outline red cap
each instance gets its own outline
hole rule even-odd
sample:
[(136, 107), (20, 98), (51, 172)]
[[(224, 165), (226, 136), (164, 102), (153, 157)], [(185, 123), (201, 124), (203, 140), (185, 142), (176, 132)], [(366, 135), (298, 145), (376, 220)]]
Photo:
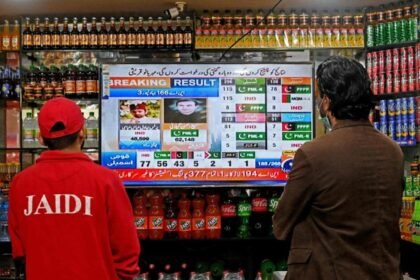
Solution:
[[(73, 134), (79, 131), (83, 128), (84, 124), (84, 118), (80, 108), (76, 103), (70, 100), (63, 97), (57, 97), (59, 98), (54, 98), (46, 102), (42, 107), (39, 113), (38, 118), (38, 124), (40, 129), (40, 133), (42, 137), (49, 139), (57, 138)], [(56, 124), (61, 122), (63, 125), (63, 129), (56, 131), (50, 131)]]
[(147, 108), (146, 104), (142, 103), (138, 104), (137, 105), (135, 108), (136, 109), (141, 109), (145, 111), (147, 110)]

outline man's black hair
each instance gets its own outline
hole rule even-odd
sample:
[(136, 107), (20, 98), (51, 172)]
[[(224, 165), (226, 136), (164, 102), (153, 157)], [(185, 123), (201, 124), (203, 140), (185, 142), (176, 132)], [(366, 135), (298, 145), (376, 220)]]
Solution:
[[(77, 132), (72, 134), (57, 138), (45, 138), (43, 137), (44, 144), (48, 147), (49, 150), (61, 150), (66, 148), (74, 144), (77, 139), (78, 135), (80, 131)], [(65, 128), (63, 123), (62, 122), (58, 122), (51, 128), (50, 132), (54, 132), (62, 130)]]
[(371, 85), (367, 71), (360, 63), (353, 59), (339, 56), (332, 56), (320, 64), (317, 70), (317, 77), (321, 98), (325, 95), (331, 100), (329, 109), (335, 118), (342, 120), (343, 119), (360, 120), (368, 118), (370, 112), (374, 106), (372, 99), (372, 95)]
[(194, 102), (196, 106), (199, 105), (198, 101), (195, 99), (188, 98), (184, 98), (182, 99), (178, 99), (176, 102), (176, 107), (179, 103), (184, 102)]

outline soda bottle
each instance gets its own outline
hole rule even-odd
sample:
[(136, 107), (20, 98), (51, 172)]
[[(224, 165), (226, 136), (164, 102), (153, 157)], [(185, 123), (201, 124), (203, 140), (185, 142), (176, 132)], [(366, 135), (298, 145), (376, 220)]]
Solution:
[(134, 28), (134, 19), (135, 18), (131, 17), (129, 19), (129, 28), (127, 34), (127, 47), (131, 49), (136, 47), (136, 32)]
[(160, 193), (156, 193), (152, 195), (151, 200), (151, 207), (149, 213), (149, 238), (153, 240), (158, 240), (163, 239), (164, 235), (164, 216), (163, 203), (163, 199)]
[(191, 49), (192, 45), (192, 33), (193, 35), (192, 25), (190, 17), (186, 16), (188, 17), (185, 18), (186, 24), (183, 34), (183, 47), (186, 49)]
[(223, 200), (221, 208), (222, 230), (222, 236), (227, 238), (231, 238), (235, 236), (237, 231), (238, 223), (237, 212), (237, 208), (235, 203), (232, 197), (227, 194)]
[(138, 20), (138, 24), (139, 24), (136, 36), (136, 41), (137, 47), (141, 49), (146, 47), (146, 31), (144, 30), (143, 23), (143, 17), (139, 17)]
[(63, 29), (61, 33), (61, 47), (64, 49), (69, 49), (70, 47), (70, 34), (68, 22), (68, 18), (66, 16), (64, 19), (63, 25)]
[(163, 30), (162, 17), (158, 17), (157, 22), (157, 28), (155, 33), (156, 43), (156, 48), (161, 49), (165, 48), (166, 47), (165, 42), (166, 33), (164, 29)]
[(33, 34), (31, 30), (31, 27), (30, 18), (26, 17), (28, 18), (25, 18), (25, 26), (23, 32), (22, 31), (23, 43), (22, 41), (23, 49), (26, 50), (31, 49), (33, 46)]
[(78, 25), (78, 21), (77, 17), (74, 17), (73, 20), (72, 30), (70, 33), (70, 45), (72, 49), (76, 49), (79, 48), (80, 44), (79, 35)]
[(68, 98), (73, 98), (76, 94), (76, 68), (74, 65), (70, 64), (67, 69), (67, 71), (63, 77), (64, 80), (65, 78), (64, 85), (64, 95)]
[(37, 18), (35, 20), (35, 28), (32, 34), (33, 42), (33, 48), (36, 49), (41, 49), (41, 33), (40, 24), (40, 20), (41, 19)]
[(133, 196), (134, 220), (137, 231), (137, 234), (139, 238), (139, 239), (143, 240), (148, 238), (148, 212), (146, 206), (146, 198), (143, 192), (138, 192)]
[(5, 19), (3, 27), (3, 31), (1, 35), (2, 39), (1, 49), (4, 50), (10, 50), (11, 48), (11, 38), (9, 21)]
[(146, 32), (146, 37), (145, 45), (146, 43), (146, 48), (150, 49), (154, 49), (156, 46), (156, 35), (155, 31), (153, 27), (153, 19), (154, 18), (150, 17), (148, 19), (148, 28)]
[(178, 236), (178, 231), (177, 233), (178, 228), (178, 224), (177, 215), (175, 207), (175, 202), (172, 196), (172, 194), (168, 194), (170, 195), (166, 198), (165, 205), (166, 203), (165, 218), (165, 222), (164, 220), (165, 226), (165, 239), (176, 239)]
[(51, 33), (51, 45), (53, 49), (59, 49), (61, 46), (61, 39), (59, 27), (59, 21), (57, 17), (55, 17), (54, 20), (53, 29)]
[(206, 198), (207, 203), (206, 216), (206, 237), (209, 239), (217, 239), (221, 237), (221, 217), (219, 205), (220, 196), (217, 194), (209, 194)]
[(251, 204), (248, 196), (245, 190), (244, 189), (241, 193), (240, 198), (240, 202), (239, 200), (237, 211), (239, 219), (239, 224), (237, 233), (237, 237), (242, 238), (248, 238), (249, 236), (249, 218), (251, 214)]
[(86, 78), (86, 96), (89, 98), (96, 98), (98, 94), (97, 86), (96, 67), (93, 65), (89, 65), (88, 69), (87, 67)]
[(98, 119), (95, 117), (94, 112), (89, 112), (89, 116), (86, 121), (86, 140), (90, 142), (90, 141), (94, 141), (94, 142), (98, 141)]
[(127, 31), (125, 27), (125, 21), (124, 17), (120, 17), (119, 29), (117, 39), (117, 43), (118, 47), (122, 49), (127, 48)]
[(170, 50), (174, 49), (175, 43), (175, 38), (174, 40), (175, 32), (172, 27), (172, 22), (171, 20), (167, 20), (167, 25), (166, 29), (165, 38), (166, 48), (168, 48)]
[(79, 66), (76, 73), (76, 96), (77, 98), (81, 98), (86, 96), (86, 77), (85, 66), (83, 65), (79, 65)]
[(218, 260), (214, 262), (210, 265), (210, 271), (213, 279), (215, 280), (219, 280), (222, 278), (224, 270), (224, 262), (220, 260)]
[(97, 28), (97, 26), (96, 17), (92, 17), (91, 26), (88, 36), (89, 42), (89, 48), (94, 49), (98, 48), (98, 42), (99, 32)]
[(100, 29), (98, 37), (98, 45), (100, 49), (105, 49), (109, 47), (109, 35), (106, 26), (106, 18), (101, 16)]
[(178, 218), (178, 231), (179, 239), (191, 239), (191, 214), (190, 210), (191, 206), (191, 202), (187, 197), (186, 193), (183, 193), (181, 198), (179, 199), (178, 204), (179, 209)]
[(205, 205), (205, 201), (199, 193), (197, 193), (195, 197), (192, 201), (193, 212), (192, 213), (192, 238), (195, 239), (204, 239), (206, 236), (206, 229), (205, 225), (206, 225), (204, 210)]
[(14, 50), (19, 50), (20, 46), (20, 40), (19, 21), (15, 19), (11, 35), (11, 49)]
[(268, 210), (268, 199), (266, 193), (261, 191), (256, 191), (258, 192), (254, 192), (251, 203), (252, 204), (250, 221), (250, 225), (251, 235), (254, 237), (263, 237), (268, 235), (271, 229), (271, 216)]
[(116, 48), (118, 45), (118, 33), (116, 29), (115, 18), (113, 17), (111, 17), (110, 21), (111, 21), (110, 25), (110, 29), (108, 33), (108, 47), (111, 48)]
[(79, 42), (80, 48), (85, 49), (87, 49), (89, 46), (89, 32), (87, 26), (87, 19), (88, 18), (84, 17), (82, 19), (82, 28), (79, 34)]

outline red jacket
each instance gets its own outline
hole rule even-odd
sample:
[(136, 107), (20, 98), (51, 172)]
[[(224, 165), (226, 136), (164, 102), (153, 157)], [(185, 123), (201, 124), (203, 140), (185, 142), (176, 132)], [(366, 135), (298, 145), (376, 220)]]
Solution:
[(13, 258), (24, 257), (26, 264), (26, 275), (28, 280), (100, 280), (132, 279), (139, 273), (138, 262), (140, 248), (133, 220), (133, 215), (129, 200), (124, 188), (116, 174), (105, 168), (95, 164), (83, 153), (69, 153), (57, 151), (47, 151), (42, 153), (36, 164), (28, 168), (16, 176), (12, 183), (10, 194), (9, 225)]

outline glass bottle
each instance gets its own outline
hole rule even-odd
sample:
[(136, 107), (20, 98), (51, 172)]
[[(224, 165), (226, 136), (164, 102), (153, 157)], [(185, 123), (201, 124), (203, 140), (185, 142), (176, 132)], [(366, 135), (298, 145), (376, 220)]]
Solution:
[(17, 20), (15, 20), (13, 26), (11, 36), (11, 49), (16, 51), (19, 50), (20, 46), (20, 36), (19, 25), (19, 21)]
[(157, 49), (161, 49), (165, 48), (165, 32), (163, 28), (162, 21), (162, 17), (158, 17), (157, 20), (157, 28), (155, 33), (156, 43), (156, 47)]
[(135, 48), (136, 46), (136, 32), (134, 26), (134, 19), (135, 18), (131, 17), (129, 19), (129, 28), (127, 34), (127, 47), (131, 49)]
[(108, 45), (109, 38), (107, 29), (106, 24), (106, 18), (104, 17), (101, 18), (100, 29), (98, 39), (98, 44), (100, 49), (104, 49), (108, 48), (109, 44)]
[(300, 48), (307, 48), (309, 44), (308, 43), (308, 35), (309, 21), (309, 17), (305, 10), (303, 10), (301, 14), (299, 16), (299, 44)]
[(176, 49), (182, 49), (183, 45), (183, 32), (181, 23), (181, 19), (182, 18), (178, 17), (176, 19), (176, 26), (175, 30), (174, 39), (175, 44), (174, 44)]
[(375, 13), (371, 12), (369, 13), (367, 13), (367, 18), (366, 37), (367, 35), (366, 41), (367, 47), (371, 47), (375, 46), (375, 40), (376, 42), (375, 35), (375, 24), (376, 26), (375, 17)]
[(331, 19), (330, 14), (329, 16), (328, 11), (324, 11), (323, 14), (324, 14), (322, 17), (323, 37), (323, 47), (326, 48), (331, 48), (332, 46), (332, 36)]
[(118, 47), (122, 49), (127, 48), (127, 32), (125, 26), (125, 19), (124, 17), (120, 17), (118, 34), (117, 39), (117, 41)]
[(183, 48), (186, 49), (191, 49), (192, 47), (192, 36), (193, 32), (192, 27), (192, 23), (190, 17), (187, 16), (185, 19), (185, 28), (183, 34)]
[(99, 44), (98, 37), (99, 32), (98, 31), (96, 17), (92, 17), (91, 23), (91, 27), (88, 35), (89, 41), (89, 48), (93, 49), (97, 49)]
[(41, 37), (42, 43), (42, 48), (45, 49), (51, 49), (52, 45), (52, 38), (50, 28), (49, 19), (47, 16), (44, 20), (44, 24), (42, 33)]
[(262, 10), (259, 10), (256, 17), (257, 27), (256, 31), (258, 35), (257, 37), (257, 41), (255, 42), (254, 43), (254, 47), (261, 48), (266, 48), (267, 46), (267, 40), (266, 42), (267, 36), (267, 26), (265, 20), (265, 16)]
[(73, 20), (72, 30), (70, 34), (70, 45), (72, 49), (76, 49), (80, 47), (79, 34), (78, 25), (78, 21), (77, 17), (74, 17)]
[(25, 25), (22, 35), (23, 33), (23, 42), (22, 46), (24, 50), (27, 50), (32, 48), (33, 46), (33, 34), (31, 28), (30, 18), (26, 16), (25, 21)]
[(175, 45), (174, 39), (174, 35), (175, 31), (173, 29), (172, 24), (172, 20), (167, 20), (165, 36), (166, 47), (170, 50), (174, 49), (174, 43)]
[(144, 28), (143, 21), (143, 17), (139, 17), (138, 20), (138, 27), (136, 35), (136, 44), (138, 48), (142, 49), (146, 47), (146, 32)]
[(118, 33), (116, 29), (115, 18), (113, 17), (111, 17), (110, 22), (110, 29), (108, 33), (108, 44), (109, 48), (116, 48), (118, 45)]
[(79, 36), (79, 40), (80, 48), (83, 49), (87, 49), (89, 46), (89, 32), (87, 26), (87, 19), (88, 18), (84, 17), (82, 19), (82, 28), (80, 31)]
[(54, 19), (53, 29), (51, 33), (51, 45), (53, 49), (59, 49), (61, 45), (61, 38), (60, 34), (58, 18), (56, 16)]
[(66, 16), (64, 19), (63, 25), (63, 29), (61, 33), (61, 45), (63, 49), (69, 49), (70, 47), (70, 34), (68, 22), (68, 18)]
[(146, 33), (146, 47), (149, 49), (154, 49), (156, 46), (156, 34), (153, 25), (153, 19), (154, 18), (150, 17), (148, 19), (148, 27)]
[(4, 23), (3, 27), (3, 31), (1, 35), (2, 42), (1, 47), (2, 50), (10, 50), (11, 48), (11, 40), (10, 25), (8, 20), (5, 20)]
[(350, 36), (350, 31), (352, 28), (353, 22), (353, 18), (350, 14), (350, 11), (346, 10), (345, 13), (345, 15), (343, 17), (343, 22), (340, 33), (340, 46), (343, 47), (349, 47), (351, 46), (349, 38)]
[(331, 17), (332, 21), (332, 41), (331, 39), (332, 47), (335, 48), (340, 47), (340, 37), (341, 21), (341, 17), (338, 10), (335, 10), (334, 13), (335, 14)]
[(42, 45), (41, 34), (40, 24), (40, 20), (39, 18), (35, 18), (35, 28), (33, 32), (33, 48), (36, 49), (41, 49)]

